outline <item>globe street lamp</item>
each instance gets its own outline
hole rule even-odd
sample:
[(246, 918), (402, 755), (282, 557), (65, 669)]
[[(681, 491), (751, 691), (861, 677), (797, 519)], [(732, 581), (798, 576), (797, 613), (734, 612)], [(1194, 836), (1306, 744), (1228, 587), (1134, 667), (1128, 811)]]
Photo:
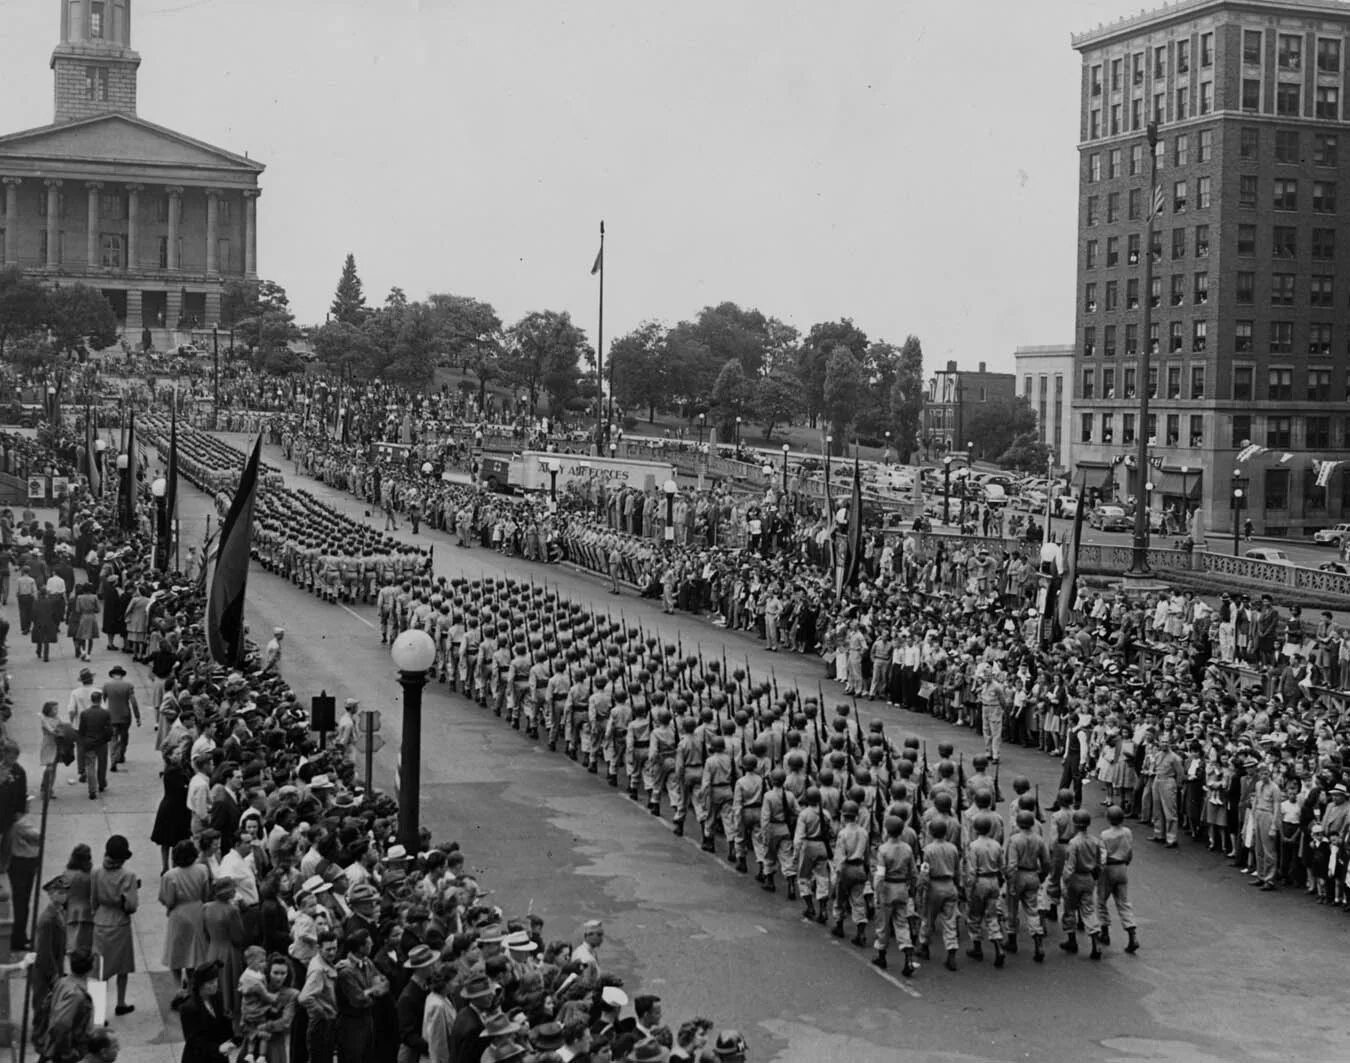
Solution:
[(790, 444), (784, 443), (782, 447), (783, 457), (783, 492), (785, 499), (788, 492), (788, 460), (790, 452)]
[(949, 454), (942, 459), (943, 463), (943, 477), (944, 487), (943, 510), (943, 521), (944, 525), (949, 524), (950, 512), (950, 478), (952, 459), (951, 455)]
[(664, 538), (667, 544), (673, 544), (674, 540), (673, 511), (673, 501), (678, 489), (676, 482), (672, 479), (667, 479), (663, 485), (666, 503), (665, 530)]
[(118, 509), (119, 523), (125, 530), (130, 531), (132, 515), (134, 508), (130, 498), (132, 479), (130, 471), (130, 456), (125, 453), (119, 453), (116, 462), (118, 473)]
[(427, 678), (427, 672), (435, 661), (436, 645), (429, 633), (418, 629), (410, 629), (397, 636), (391, 648), (391, 653), (403, 690), (402, 740), (399, 775), (399, 840), (411, 854), (419, 848), (420, 758), (422, 694)]
[(735, 439), (737, 447), (739, 447), (741, 442), (741, 433), (742, 417), (737, 415), (735, 422), (736, 424), (736, 435)]
[(706, 413), (700, 412), (698, 415), (698, 444), (700, 451), (703, 443), (703, 436), (706, 423)]
[(547, 463), (547, 467), (550, 477), (550, 501), (549, 506), (550, 512), (556, 512), (557, 506), (557, 497), (556, 493), (557, 481), (557, 477), (561, 469), (561, 464), (557, 458), (550, 458)]
[(1235, 469), (1232, 475), (1233, 484), (1232, 493), (1233, 525), (1233, 557), (1239, 556), (1242, 519), (1242, 512), (1246, 503), (1246, 498), (1244, 488), (1246, 480), (1242, 475), (1240, 470)]
[[(161, 570), (167, 570), (168, 541), (163, 526), (163, 512), (166, 505), (167, 481), (164, 477), (158, 477), (151, 483), (151, 493), (153, 500), (152, 539), (152, 567)], [(161, 552), (164, 556), (161, 562)]]
[(1155, 486), (1151, 480), (1145, 483), (1144, 488), (1144, 496), (1142, 504), (1145, 506), (1145, 510), (1146, 543), (1151, 535), (1151, 496)]
[(1180, 510), (1181, 529), (1183, 534), (1185, 533), (1188, 516), (1187, 510), (1188, 508), (1187, 477), (1190, 470), (1188, 466), (1184, 465), (1180, 467), (1180, 473), (1182, 485), (1182, 498)]
[(104, 455), (107, 449), (108, 445), (107, 441), (101, 438), (97, 438), (94, 443), (95, 455), (95, 468), (97, 469), (100, 479), (100, 493), (106, 492), (106, 480), (105, 459)]

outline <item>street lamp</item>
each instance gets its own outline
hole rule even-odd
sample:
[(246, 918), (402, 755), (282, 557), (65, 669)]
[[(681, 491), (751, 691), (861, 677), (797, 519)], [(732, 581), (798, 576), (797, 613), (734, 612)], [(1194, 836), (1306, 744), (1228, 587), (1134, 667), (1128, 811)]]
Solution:
[(151, 483), (151, 493), (153, 500), (152, 541), (152, 567), (161, 570), (167, 569), (167, 549), (162, 550), (166, 557), (161, 564), (161, 547), (167, 547), (167, 542), (162, 525), (163, 510), (166, 504), (167, 480), (163, 477), (158, 477)]
[(672, 479), (667, 479), (663, 485), (663, 491), (665, 495), (666, 505), (665, 530), (664, 538), (667, 544), (673, 544), (674, 540), (673, 513), (673, 501), (678, 489), (676, 482)]
[(399, 774), (399, 840), (411, 854), (419, 850), (420, 757), (422, 692), (436, 653), (435, 642), (429, 634), (419, 629), (410, 629), (397, 636), (391, 648), (391, 653), (403, 690), (402, 743)]
[(555, 458), (550, 458), (547, 463), (547, 467), (550, 477), (550, 502), (549, 506), (550, 512), (556, 512), (557, 506), (557, 497), (556, 493), (557, 477), (561, 469), (561, 463)]
[(950, 477), (952, 458), (950, 453), (942, 458), (943, 466), (944, 498), (943, 499), (943, 525), (949, 524), (950, 512), (949, 513), (950, 493)]
[(616, 457), (617, 451), (617, 443), (612, 441), (609, 443), (610, 458), (613, 459)]
[(889, 464), (890, 458), (891, 432), (888, 430), (884, 432), (885, 438), (885, 450), (883, 455), (883, 459), (886, 464)]
[(741, 441), (741, 433), (742, 417), (738, 415), (736, 418), (736, 444), (739, 448)]
[[(1146, 212), (1145, 236), (1143, 241), (1144, 269), (1142, 284), (1143, 297), (1140, 303), (1142, 320), (1140, 329), (1138, 405), (1137, 418), (1139, 427), (1136, 456), (1136, 466), (1141, 482), (1145, 474), (1148, 458), (1149, 386), (1152, 348), (1151, 335), (1151, 294), (1153, 275), (1153, 244), (1156, 212), (1150, 208)], [(1127, 574), (1139, 578), (1149, 576), (1150, 570), (1147, 555), (1148, 531), (1147, 515), (1137, 509), (1134, 522), (1131, 564)], [(1150, 122), (1146, 128), (1146, 141), (1149, 155), (1150, 173), (1148, 188), (1156, 190), (1158, 127), (1156, 122)]]
[(1153, 482), (1150, 480), (1144, 484), (1144, 494), (1142, 502), (1144, 510), (1146, 533), (1146, 541), (1151, 532), (1151, 496), (1155, 486)]
[(1188, 496), (1187, 491), (1187, 477), (1190, 470), (1188, 466), (1184, 465), (1179, 469), (1182, 485), (1182, 499), (1179, 513), (1181, 521), (1183, 535), (1185, 532), (1187, 521)]
[(1242, 512), (1246, 504), (1246, 497), (1244, 488), (1246, 481), (1240, 470), (1235, 469), (1232, 475), (1233, 486), (1232, 491), (1233, 526), (1233, 557), (1239, 556), (1242, 519)]
[(106, 480), (105, 461), (104, 454), (108, 445), (106, 440), (99, 438), (94, 441), (95, 457), (95, 466), (98, 472), (100, 479), (100, 486), (101, 492), (106, 492), (107, 485)]
[(433, 473), (434, 467), (431, 462), (427, 461), (421, 466), (421, 470), (424, 475), (429, 476)]
[(783, 457), (783, 492), (785, 499), (788, 492), (788, 461), (790, 450), (790, 444), (784, 443), (782, 447)]
[[(827, 507), (830, 501), (830, 456), (832, 451), (833, 435), (827, 435), (824, 459), (824, 478)], [(831, 521), (833, 518), (833, 513), (829, 514)]]
[(698, 415), (698, 444), (700, 451), (703, 443), (703, 436), (706, 423), (706, 413), (700, 412)]

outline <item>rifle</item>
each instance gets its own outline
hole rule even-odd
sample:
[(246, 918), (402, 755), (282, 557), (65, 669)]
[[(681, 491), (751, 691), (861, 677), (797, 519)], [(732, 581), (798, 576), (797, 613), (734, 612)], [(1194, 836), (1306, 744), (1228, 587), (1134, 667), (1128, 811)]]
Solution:
[(994, 790), (994, 799), (996, 806), (1004, 802), (999, 783), (999, 773), (1000, 765), (995, 763)]
[(865, 745), (864, 738), (861, 726), (860, 714), (857, 703), (856, 695), (851, 695), (855, 725), (856, 740), (859, 752), (859, 757), (861, 757), (865, 751)]
[(771, 667), (771, 682), (774, 700), (777, 702), (779, 697), (778, 692), (778, 687), (776, 679), (776, 675), (772, 666)]
[(922, 760), (920, 786), (920, 791), (922, 795), (926, 795), (929, 791), (929, 769), (926, 751), (926, 739), (922, 744)]

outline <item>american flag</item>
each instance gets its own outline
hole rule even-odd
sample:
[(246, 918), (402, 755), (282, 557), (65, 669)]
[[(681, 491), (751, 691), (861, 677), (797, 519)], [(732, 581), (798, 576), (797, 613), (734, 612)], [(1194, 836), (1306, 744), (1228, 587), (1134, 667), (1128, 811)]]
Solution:
[(1163, 210), (1165, 202), (1165, 195), (1162, 185), (1155, 185), (1152, 205), (1149, 217), (1152, 219), (1158, 216)]

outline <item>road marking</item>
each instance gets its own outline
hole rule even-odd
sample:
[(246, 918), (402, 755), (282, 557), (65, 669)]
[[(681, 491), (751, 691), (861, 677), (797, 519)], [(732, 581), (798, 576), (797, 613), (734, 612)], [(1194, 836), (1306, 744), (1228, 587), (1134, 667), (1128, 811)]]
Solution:
[(363, 624), (372, 629), (376, 627), (374, 623), (366, 619), (355, 612), (343, 603), (338, 603), (341, 608)]

